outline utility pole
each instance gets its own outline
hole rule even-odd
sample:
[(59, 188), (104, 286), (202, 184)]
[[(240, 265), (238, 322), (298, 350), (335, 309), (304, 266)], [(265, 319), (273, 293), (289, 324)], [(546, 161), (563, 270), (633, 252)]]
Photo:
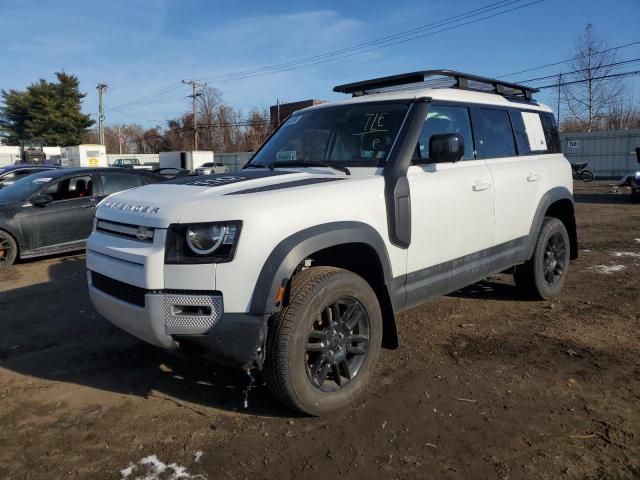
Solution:
[(119, 152), (120, 156), (122, 154), (122, 150), (123, 140), (121, 132), (121, 128), (122, 127), (118, 126), (118, 138), (119, 148)]
[(197, 149), (197, 121), (196, 98), (202, 95), (202, 93), (196, 93), (196, 88), (207, 86), (207, 83), (198, 83), (192, 80), (182, 80), (182, 83), (190, 85), (192, 88), (192, 95), (187, 96), (192, 98), (192, 112), (194, 135), (194, 151), (198, 150)]
[(558, 82), (557, 103), (557, 110), (556, 121), (559, 126), (560, 124), (560, 104), (561, 88), (562, 78), (562, 74), (560, 71), (558, 78)]
[(99, 138), (100, 144), (103, 145), (105, 144), (104, 131), (104, 117), (103, 92), (109, 87), (104, 83), (99, 83), (96, 88), (98, 90), (99, 100), (98, 124)]

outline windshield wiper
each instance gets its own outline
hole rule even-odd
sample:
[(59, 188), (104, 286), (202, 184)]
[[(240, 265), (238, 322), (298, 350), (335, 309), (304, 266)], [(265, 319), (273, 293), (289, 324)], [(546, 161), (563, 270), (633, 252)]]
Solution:
[(344, 173), (347, 175), (351, 175), (350, 170), (346, 167), (328, 164), (327, 163), (300, 160), (296, 161), (291, 161), (275, 162), (271, 164), (274, 167), (301, 166), (299, 167), (319, 167), (330, 168)]

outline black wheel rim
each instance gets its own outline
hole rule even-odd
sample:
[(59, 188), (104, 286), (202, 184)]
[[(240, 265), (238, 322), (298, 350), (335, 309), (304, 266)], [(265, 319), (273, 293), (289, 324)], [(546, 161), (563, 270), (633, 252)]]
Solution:
[(349, 297), (341, 297), (323, 309), (312, 325), (307, 338), (305, 361), (307, 374), (314, 387), (325, 392), (334, 392), (343, 388), (356, 377), (366, 359), (369, 350), (370, 328), (370, 319), (365, 309), (356, 299)]
[(563, 274), (566, 261), (566, 247), (564, 239), (561, 234), (556, 232), (548, 240), (544, 255), (543, 266), (544, 280), (549, 285), (556, 285)]
[(0, 236), (0, 264), (7, 263), (11, 255), (11, 251), (12, 247), (9, 241), (6, 237)]

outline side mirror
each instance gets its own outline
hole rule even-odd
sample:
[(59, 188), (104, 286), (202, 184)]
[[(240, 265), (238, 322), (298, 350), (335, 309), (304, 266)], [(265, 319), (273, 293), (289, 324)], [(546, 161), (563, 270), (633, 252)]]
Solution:
[(463, 158), (465, 149), (463, 137), (457, 133), (448, 133), (446, 134), (437, 134), (430, 137), (429, 144), (429, 157), (430, 161), (438, 163), (451, 162), (457, 162)]
[(47, 194), (39, 194), (30, 198), (30, 203), (35, 206), (42, 207), (43, 207), (47, 204), (51, 203), (53, 201), (53, 197), (51, 195)]
[(640, 147), (636, 147), (635, 150), (637, 162), (640, 163)]

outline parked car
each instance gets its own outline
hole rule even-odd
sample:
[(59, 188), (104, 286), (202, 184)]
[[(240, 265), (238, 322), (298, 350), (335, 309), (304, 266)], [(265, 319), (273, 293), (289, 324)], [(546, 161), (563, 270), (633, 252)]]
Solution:
[(372, 377), (381, 347), (397, 347), (396, 315), (435, 296), (450, 293), (499, 272), (512, 271), (519, 291), (535, 299), (549, 299), (561, 294), (570, 262), (578, 256), (571, 167), (562, 153), (553, 110), (532, 99), (533, 88), (451, 71), (428, 71), (375, 79), (337, 87), (333, 90), (354, 95), (346, 101), (307, 108), (292, 114), (256, 153), (243, 170), (231, 174), (189, 177), (116, 194), (98, 207), (95, 228), (86, 245), (90, 299), (100, 314), (129, 333), (159, 347), (204, 355), (220, 363), (245, 370), (261, 369), (274, 396), (290, 407), (312, 415), (328, 414), (354, 401)]
[(51, 170), (59, 167), (48, 165), (50, 166), (40, 165), (14, 165), (10, 166), (0, 167), (0, 188), (2, 188), (12, 184), (23, 177), (47, 170)]
[(220, 173), (228, 173), (230, 168), (222, 163), (216, 162), (207, 162), (198, 167), (193, 171), (198, 175), (208, 175)]
[(154, 166), (141, 164), (137, 158), (118, 158), (109, 166), (114, 167), (137, 169), (141, 169), (152, 170)]
[(100, 200), (113, 193), (143, 185), (163, 181), (164, 177), (149, 172), (124, 169), (102, 168), (98, 169), (86, 168), (60, 168), (41, 172), (22, 178), (11, 185), (0, 190), (0, 267), (11, 265), (19, 258), (29, 258), (48, 254), (83, 249), (85, 240), (91, 232), (96, 206)]

